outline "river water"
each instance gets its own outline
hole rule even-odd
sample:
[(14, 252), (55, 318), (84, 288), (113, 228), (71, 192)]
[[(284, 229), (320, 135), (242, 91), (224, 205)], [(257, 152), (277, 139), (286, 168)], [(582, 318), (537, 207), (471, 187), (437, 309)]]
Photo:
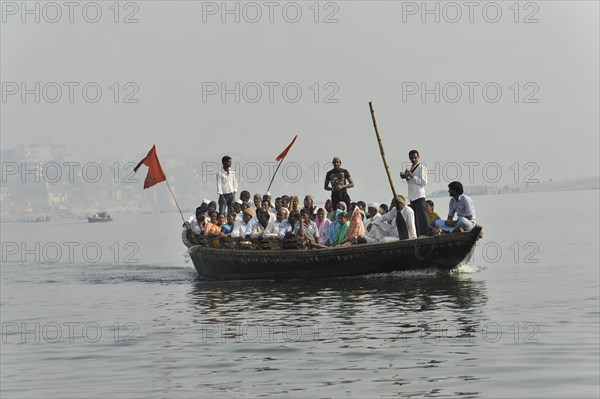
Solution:
[[(111, 224), (90, 224), (83, 220), (59, 220), (46, 223), (2, 223), (1, 308), (2, 323), (1, 398), (148, 397), (386, 397), (399, 396), (457, 397), (598, 398), (600, 367), (598, 190), (473, 197), (484, 235), (470, 263), (449, 274), (430, 271), (311, 281), (206, 282), (198, 280), (179, 237), (181, 221), (178, 214), (117, 215)], [(436, 199), (436, 208), (445, 214), (447, 198)]]

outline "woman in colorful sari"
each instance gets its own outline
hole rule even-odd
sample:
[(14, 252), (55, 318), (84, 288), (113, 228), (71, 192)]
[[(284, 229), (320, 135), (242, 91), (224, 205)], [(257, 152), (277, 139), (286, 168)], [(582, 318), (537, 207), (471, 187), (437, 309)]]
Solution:
[(363, 214), (360, 208), (357, 204), (353, 210), (348, 230), (346, 237), (343, 241), (339, 242), (340, 245), (347, 246), (357, 243), (357, 239), (360, 237), (364, 237), (365, 231), (363, 220)]
[(324, 208), (319, 208), (317, 212), (317, 216), (315, 220), (318, 229), (319, 235), (319, 244), (323, 245), (327, 245), (329, 228), (332, 221), (326, 217), (326, 212)]
[(210, 220), (206, 225), (204, 231), (204, 235), (207, 237), (212, 236), (216, 236), (220, 235), (221, 227), (218, 223), (218, 213), (214, 210), (210, 212)]
[(338, 209), (335, 214), (335, 219), (331, 221), (329, 228), (329, 230), (327, 236), (327, 244), (324, 244), (330, 246), (335, 244), (337, 235), (340, 225), (338, 220), (338, 216), (344, 212)]
[[(232, 212), (227, 213), (226, 223), (221, 224), (221, 228), (220, 237), (225, 238), (231, 237), (230, 236), (233, 229), (233, 226), (235, 223), (236, 214)], [(221, 219), (222, 214), (220, 214), (218, 219)]]
[(348, 218), (348, 214), (342, 211), (338, 216), (338, 227), (337, 231), (334, 245), (337, 246), (346, 239), (349, 229), (350, 223), (347, 218)]

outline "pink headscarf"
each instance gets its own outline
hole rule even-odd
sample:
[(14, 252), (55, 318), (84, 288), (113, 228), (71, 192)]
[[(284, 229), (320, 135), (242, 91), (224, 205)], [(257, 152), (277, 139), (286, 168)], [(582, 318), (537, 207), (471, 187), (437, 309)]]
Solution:
[[(322, 208), (318, 208), (320, 209), (317, 212), (317, 217), (315, 218), (315, 222), (317, 226), (319, 234), (319, 241), (321, 245), (326, 245), (328, 238), (329, 226), (330, 228), (331, 221), (327, 216), (327, 211)], [(323, 220), (321, 221), (319, 220), (318, 213), (319, 211), (323, 211), (325, 212), (325, 216)]]

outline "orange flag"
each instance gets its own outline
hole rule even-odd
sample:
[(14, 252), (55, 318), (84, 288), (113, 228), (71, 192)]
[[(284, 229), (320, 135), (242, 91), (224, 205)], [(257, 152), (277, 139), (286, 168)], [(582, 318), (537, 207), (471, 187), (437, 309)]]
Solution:
[(134, 169), (134, 173), (139, 169), (142, 164), (148, 166), (148, 172), (144, 184), (144, 189), (148, 188), (156, 184), (166, 180), (166, 176), (162, 168), (156, 153), (155, 144), (144, 159), (142, 159)]
[(286, 156), (288, 152), (295, 142), (298, 136), (297, 134), (292, 141), (283, 151), (276, 159), (276, 161), (281, 161)]

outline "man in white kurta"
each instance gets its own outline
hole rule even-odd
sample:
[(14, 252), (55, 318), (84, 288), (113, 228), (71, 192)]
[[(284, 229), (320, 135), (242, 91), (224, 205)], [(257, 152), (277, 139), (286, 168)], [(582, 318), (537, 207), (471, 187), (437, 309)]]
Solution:
[[(403, 195), (398, 195), (398, 201), (401, 208), (401, 214), (406, 222), (407, 227), (408, 231), (409, 239), (417, 238), (414, 213), (412, 209), (406, 205), (406, 200)], [(386, 222), (391, 222), (391, 237), (397, 237), (399, 236), (396, 223), (397, 211), (395, 207), (392, 208), (392, 209), (382, 216), (383, 220)], [(393, 206), (396, 204), (394, 202), (389, 206)]]

